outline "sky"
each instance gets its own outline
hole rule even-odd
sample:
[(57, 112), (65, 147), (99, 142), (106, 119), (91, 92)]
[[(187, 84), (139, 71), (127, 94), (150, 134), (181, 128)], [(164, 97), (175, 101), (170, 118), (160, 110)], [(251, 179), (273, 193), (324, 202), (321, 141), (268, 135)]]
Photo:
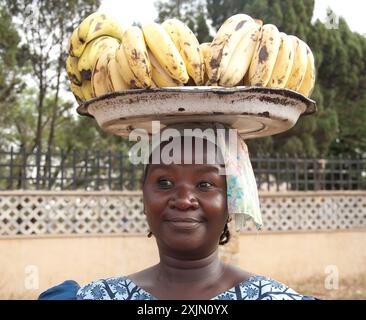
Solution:
[[(157, 13), (154, 4), (155, 0), (134, 0), (130, 1), (114, 0), (103, 0), (99, 11), (110, 13), (118, 19), (123, 26), (128, 26), (135, 22), (139, 22), (142, 24), (149, 22), (154, 21), (157, 16)], [(345, 18), (351, 30), (366, 35), (366, 23), (363, 16), (366, 10), (366, 2), (362, 0), (315, 0), (314, 20), (319, 19), (324, 22), (327, 17), (326, 11), (327, 7), (331, 7), (336, 14)]]

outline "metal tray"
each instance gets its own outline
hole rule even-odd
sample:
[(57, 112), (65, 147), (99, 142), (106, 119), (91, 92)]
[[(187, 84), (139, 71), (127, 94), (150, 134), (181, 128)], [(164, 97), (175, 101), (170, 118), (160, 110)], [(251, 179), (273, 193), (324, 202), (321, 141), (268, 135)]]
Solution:
[(106, 131), (115, 135), (126, 136), (134, 129), (143, 129), (151, 133), (152, 121), (160, 121), (161, 128), (171, 124), (191, 122), (219, 122), (238, 130), (245, 139), (269, 136), (286, 131), (293, 127), (301, 116), (316, 113), (316, 105), (314, 101), (294, 91), (285, 89), (275, 89), (259, 87), (236, 87), (232, 88), (216, 87), (187, 87), (143, 89), (137, 89), (110, 93), (90, 100), (79, 106), (77, 112), (81, 115), (86, 115), (94, 117), (101, 128)]

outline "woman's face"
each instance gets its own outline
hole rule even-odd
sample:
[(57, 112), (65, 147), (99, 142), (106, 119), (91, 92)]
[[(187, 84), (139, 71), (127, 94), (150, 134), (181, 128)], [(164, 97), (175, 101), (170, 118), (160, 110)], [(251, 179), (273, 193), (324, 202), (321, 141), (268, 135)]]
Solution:
[[(198, 155), (204, 159), (206, 154), (205, 150), (195, 150), (194, 143), (187, 150), (182, 145), (181, 160), (186, 153), (192, 156), (192, 164), (152, 164), (148, 166), (143, 191), (144, 207), (150, 229), (156, 238), (160, 250), (168, 251), (172, 255), (185, 255), (191, 257), (198, 257), (212, 252), (217, 248), (220, 236), (227, 220), (226, 183), (225, 175), (219, 174), (219, 164), (196, 164), (195, 160)], [(204, 143), (204, 148), (208, 143)]]

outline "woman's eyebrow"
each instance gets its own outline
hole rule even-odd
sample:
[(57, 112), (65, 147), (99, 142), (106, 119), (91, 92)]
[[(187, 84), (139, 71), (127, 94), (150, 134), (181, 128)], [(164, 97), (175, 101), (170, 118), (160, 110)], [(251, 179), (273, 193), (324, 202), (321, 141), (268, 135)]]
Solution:
[(221, 166), (218, 165), (207, 165), (203, 166), (198, 166), (198, 168), (194, 170), (197, 172), (217, 172), (219, 171), (219, 167)]

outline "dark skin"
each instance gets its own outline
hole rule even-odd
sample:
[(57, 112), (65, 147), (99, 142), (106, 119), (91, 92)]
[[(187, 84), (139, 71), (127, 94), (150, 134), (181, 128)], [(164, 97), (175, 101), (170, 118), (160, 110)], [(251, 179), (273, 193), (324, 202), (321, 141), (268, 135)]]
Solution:
[[(253, 275), (235, 266), (223, 263), (218, 256), (218, 243), (228, 217), (226, 198), (226, 180), (225, 175), (219, 175), (219, 164), (197, 164), (193, 160), (193, 164), (152, 164), (148, 166), (143, 191), (144, 207), (150, 229), (156, 239), (160, 258), (160, 262), (156, 265), (128, 276), (135, 283), (158, 299), (208, 300), (248, 279)], [(199, 154), (195, 151), (193, 142), (193, 147), (187, 150), (182, 146), (182, 155), (188, 152), (194, 160), (201, 155), (205, 159), (206, 152), (204, 147), (203, 154)]]

